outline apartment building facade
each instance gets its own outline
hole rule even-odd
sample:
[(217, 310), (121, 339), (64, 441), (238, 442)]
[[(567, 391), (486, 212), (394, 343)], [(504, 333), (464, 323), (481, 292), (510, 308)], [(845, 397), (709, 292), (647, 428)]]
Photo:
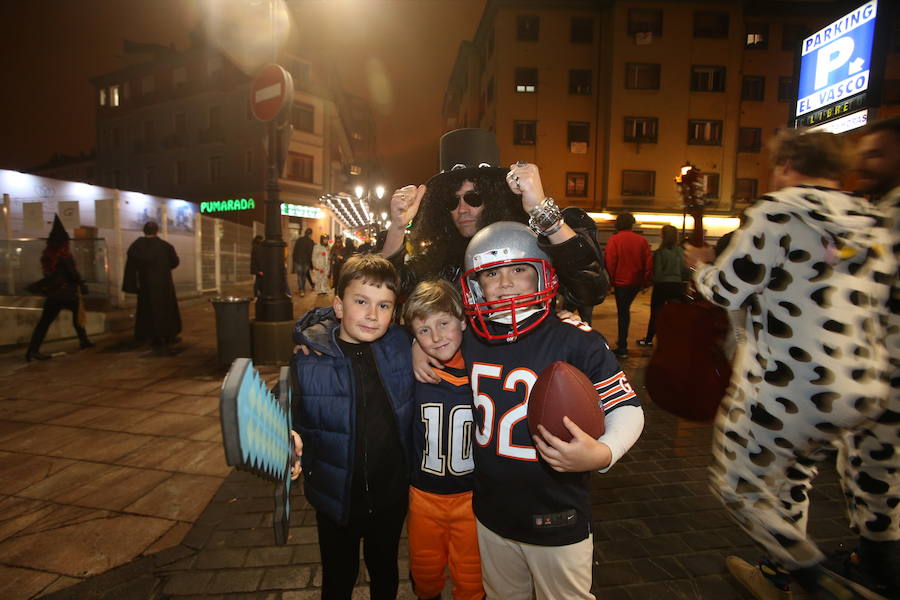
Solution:
[[(152, 45), (142, 45), (143, 56), (132, 65), (93, 78), (97, 103), (97, 143), (96, 176), (98, 183), (110, 187), (190, 200), (201, 204), (237, 200), (234, 211), (217, 213), (223, 218), (247, 225), (265, 220), (268, 126), (253, 117), (249, 100), (253, 74), (243, 72), (217, 49), (198, 41), (185, 52)], [(289, 117), (293, 128), (279, 180), (281, 202), (313, 208), (300, 212), (308, 217), (287, 217), (297, 230), (307, 220), (317, 231), (332, 232), (339, 227), (323, 209), (318, 199), (325, 194), (352, 189), (351, 171), (355, 162), (354, 138), (360, 113), (365, 122), (366, 103), (341, 90), (335, 70), (325, 61), (282, 50), (279, 62), (293, 75), (295, 91)]]
[[(799, 41), (834, 18), (841, 2), (647, 1), (531, 1), (489, 0), (473, 41), (462, 43), (448, 86), (443, 111), (445, 130), (457, 127), (486, 127), (496, 132), (503, 162), (531, 161), (540, 165), (546, 190), (564, 204), (597, 210), (679, 211), (682, 203), (672, 180), (686, 161), (698, 166), (705, 175), (709, 211), (734, 214), (768, 189), (768, 157), (764, 142), (788, 123), (793, 91), (794, 53)], [(895, 45), (887, 62), (882, 115), (900, 111), (900, 56)]]

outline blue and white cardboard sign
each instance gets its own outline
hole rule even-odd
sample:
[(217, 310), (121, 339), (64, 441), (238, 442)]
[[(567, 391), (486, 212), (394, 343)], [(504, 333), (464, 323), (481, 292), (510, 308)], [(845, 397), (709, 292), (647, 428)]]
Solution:
[(878, 0), (871, 0), (805, 39), (802, 44), (796, 117), (865, 91), (868, 87), (877, 12)]

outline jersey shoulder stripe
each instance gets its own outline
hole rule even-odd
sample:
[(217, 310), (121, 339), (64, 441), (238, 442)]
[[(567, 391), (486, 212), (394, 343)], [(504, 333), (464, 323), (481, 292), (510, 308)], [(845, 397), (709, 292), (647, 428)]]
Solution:
[(599, 396), (603, 410), (606, 412), (636, 397), (634, 390), (628, 382), (624, 372), (620, 371), (614, 375), (594, 384)]

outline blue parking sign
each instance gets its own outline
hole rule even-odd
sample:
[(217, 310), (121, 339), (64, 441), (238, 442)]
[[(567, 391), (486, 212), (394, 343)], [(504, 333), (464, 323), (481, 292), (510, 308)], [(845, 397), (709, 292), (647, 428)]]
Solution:
[(868, 89), (870, 74), (873, 42), (875, 33), (878, 0), (871, 0), (805, 39), (802, 44), (796, 117), (848, 98)]

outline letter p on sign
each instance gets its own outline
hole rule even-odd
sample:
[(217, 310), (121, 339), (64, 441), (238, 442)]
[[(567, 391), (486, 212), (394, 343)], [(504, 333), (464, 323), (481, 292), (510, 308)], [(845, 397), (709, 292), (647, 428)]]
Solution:
[(851, 36), (840, 38), (818, 50), (815, 79), (814, 84), (816, 90), (823, 88), (828, 84), (830, 74), (841, 67), (849, 61), (852, 55), (855, 45)]

